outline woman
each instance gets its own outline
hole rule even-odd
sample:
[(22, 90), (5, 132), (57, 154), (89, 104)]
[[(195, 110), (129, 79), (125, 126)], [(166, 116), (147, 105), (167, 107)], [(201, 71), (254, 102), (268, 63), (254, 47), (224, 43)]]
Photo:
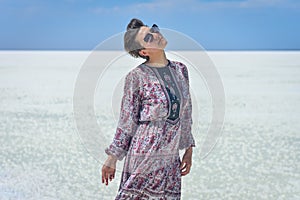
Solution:
[[(188, 72), (186, 66), (179, 62), (169, 61), (166, 57), (164, 50), (167, 44), (166, 39), (161, 34), (157, 25), (150, 27), (144, 25), (143, 22), (137, 19), (132, 19), (128, 25), (124, 38), (124, 45), (129, 54), (135, 57), (141, 57), (147, 60), (129, 72), (126, 76), (124, 90), (124, 94), (122, 99), (120, 116), (116, 132), (113, 141), (105, 151), (109, 155), (102, 168), (102, 182), (108, 185), (108, 181), (114, 179), (117, 160), (125, 159), (119, 190), (116, 199), (180, 199), (181, 193), (181, 176), (187, 175), (190, 171), (192, 163), (192, 149), (195, 145), (194, 139), (191, 133), (192, 119), (192, 107), (189, 87)], [(182, 159), (180, 161), (179, 153), (180, 149), (186, 149)]]

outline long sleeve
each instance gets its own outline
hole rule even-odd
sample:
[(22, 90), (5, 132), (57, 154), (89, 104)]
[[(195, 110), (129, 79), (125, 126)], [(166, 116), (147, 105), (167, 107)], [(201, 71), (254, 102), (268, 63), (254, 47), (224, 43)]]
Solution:
[(189, 89), (189, 80), (188, 71), (186, 66), (184, 66), (182, 70), (183, 75), (186, 82), (187, 83), (186, 86), (183, 91), (183, 95), (186, 100), (186, 102), (183, 106), (181, 121), (181, 126), (182, 126), (181, 130), (181, 134), (179, 146), (179, 149), (182, 149), (187, 148), (192, 146), (193, 147), (195, 146), (195, 142), (192, 133), (192, 126), (193, 122), (192, 117), (192, 104), (191, 97)]
[(139, 86), (138, 74), (132, 71), (126, 75), (123, 95), (121, 103), (121, 107), (119, 119), (115, 135), (112, 142), (109, 147), (104, 150), (108, 155), (112, 155), (117, 156), (118, 160), (122, 160), (126, 155), (129, 148), (132, 136), (134, 135), (138, 126), (139, 120), (140, 101)]

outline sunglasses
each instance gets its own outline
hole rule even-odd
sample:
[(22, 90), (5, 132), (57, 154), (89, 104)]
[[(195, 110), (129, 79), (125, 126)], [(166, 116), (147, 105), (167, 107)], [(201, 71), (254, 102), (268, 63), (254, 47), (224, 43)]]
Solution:
[(150, 29), (150, 32), (149, 34), (148, 32), (144, 38), (144, 40), (146, 43), (150, 43), (153, 42), (154, 39), (153, 34), (150, 33), (153, 33), (159, 33), (160, 30), (159, 27), (155, 24), (154, 23)]

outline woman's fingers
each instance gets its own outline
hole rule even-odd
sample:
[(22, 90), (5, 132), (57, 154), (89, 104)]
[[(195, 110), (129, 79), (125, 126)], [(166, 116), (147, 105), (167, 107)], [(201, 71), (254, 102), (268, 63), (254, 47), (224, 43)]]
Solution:
[(180, 167), (181, 175), (183, 176), (187, 175), (190, 171), (192, 164), (192, 149), (191, 147), (187, 149), (183, 157)]
[(108, 174), (107, 171), (106, 166), (105, 166), (102, 171), (102, 183), (105, 183), (103, 184), (108, 185), (108, 177), (107, 179)]
[(102, 169), (102, 183), (105, 183), (103, 184), (108, 185), (108, 171), (106, 166), (103, 166)]
[(109, 177), (110, 179), (111, 182), (113, 178), (114, 180), (114, 174), (115, 176), (114, 171), (112, 175), (111, 173)]
[(114, 180), (115, 175), (115, 171), (116, 165), (117, 160), (116, 157), (112, 156), (109, 156), (105, 162), (102, 167), (102, 183), (105, 183), (103, 184), (108, 185), (108, 183), (110, 180), (111, 182), (113, 178)]
[(191, 167), (191, 164), (189, 162), (183, 161), (182, 162), (180, 166), (181, 175), (183, 176), (187, 175), (190, 171)]
[(183, 176), (187, 175), (190, 171), (191, 165), (187, 164), (185, 164), (185, 165), (181, 170), (181, 175)]
[(180, 169), (181, 171), (186, 168), (186, 163), (184, 162), (182, 162), (180, 166)]
[(105, 165), (102, 168), (102, 183), (105, 183), (103, 184), (108, 185), (108, 182), (113, 180), (115, 176), (115, 169), (112, 168)]
[(186, 166), (184, 172), (182, 169), (181, 174), (183, 176), (187, 175), (190, 171), (190, 166), (186, 165), (188, 166)]

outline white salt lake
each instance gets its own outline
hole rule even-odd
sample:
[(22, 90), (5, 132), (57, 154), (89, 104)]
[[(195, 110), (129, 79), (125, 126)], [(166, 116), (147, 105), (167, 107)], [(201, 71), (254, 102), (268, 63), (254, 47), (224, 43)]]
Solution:
[[(95, 116), (99, 125), (99, 135), (84, 139), (78, 132), (73, 107), (73, 98), (76, 81), (79, 73), (92, 52), (86, 51), (0, 51), (0, 88), (1, 92), (0, 121), (0, 199), (100, 199), (109, 200), (114, 198), (119, 185), (122, 163), (118, 163), (116, 179), (107, 187), (102, 184), (100, 171), (105, 157), (104, 149), (112, 140), (117, 122), (124, 75), (143, 60), (133, 60), (122, 52), (102, 52), (99, 58), (99, 67), (106, 67), (105, 73), (98, 78), (94, 99)], [(191, 90), (193, 98), (193, 118), (197, 126), (193, 131), (197, 146), (194, 150), (192, 172), (187, 176), (182, 178), (182, 199), (192, 200), (205, 199), (300, 199), (300, 122), (300, 51), (208, 51), (207, 54), (217, 70), (223, 84), (225, 95), (225, 118), (222, 131), (216, 145), (205, 159), (200, 158), (200, 150), (210, 124), (212, 108), (211, 96), (203, 79), (195, 73), (193, 66), (187, 64), (190, 74)], [(193, 61), (201, 52), (168, 52), (168, 57), (172, 60)], [(90, 154), (90, 150), (95, 151), (99, 154), (98, 158)], [(85, 139), (90, 140), (91, 144), (86, 144)], [(108, 58), (114, 58), (111, 62)]]

